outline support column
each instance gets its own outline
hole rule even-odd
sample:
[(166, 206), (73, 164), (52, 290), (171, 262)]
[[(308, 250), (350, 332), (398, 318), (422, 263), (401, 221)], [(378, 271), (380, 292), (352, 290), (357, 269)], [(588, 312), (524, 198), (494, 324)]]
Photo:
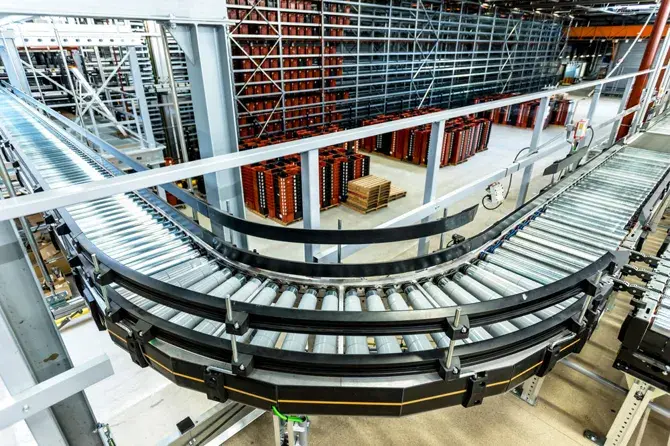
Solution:
[[(650, 36), (638, 71), (646, 70), (651, 67), (656, 55), (660, 41), (664, 32), (666, 23), (670, 14), (670, 0), (662, 0), (661, 5), (657, 14), (653, 28)], [(630, 108), (639, 104), (642, 94), (647, 82), (649, 75), (645, 74), (636, 77), (626, 108)], [(623, 120), (617, 136), (617, 140), (622, 138), (628, 135), (633, 119), (633, 115), (627, 115)], [(653, 89), (653, 84), (649, 86)]]
[[(238, 139), (237, 118), (230, 45), (226, 25), (177, 25), (169, 30), (185, 53), (187, 69), (190, 83), (200, 154), (204, 158), (233, 153), (238, 151)], [(228, 201), (230, 211), (234, 216), (245, 218), (245, 211), (240, 168), (233, 168), (204, 176), (208, 203), (224, 211)], [(233, 233), (233, 243), (245, 250), (248, 246), (246, 234)], [(223, 228), (212, 223), (212, 231), (220, 237), (224, 236)]]
[(142, 75), (137, 54), (136, 48), (131, 46), (132, 47), (128, 47), (129, 53), (129, 62), (132, 78), (133, 85), (135, 90), (135, 95), (138, 101), (139, 109), (142, 122), (142, 129), (146, 140), (151, 148), (156, 147), (149, 111), (142, 79)]
[(0, 40), (0, 57), (7, 73), (11, 85), (30, 95), (31, 93), (30, 86), (17, 49), (15, 45), (14, 39), (3, 37)]
[[(29, 372), (37, 383), (42, 382), (72, 368), (72, 363), (47, 306), (27, 255), (21, 245), (17, 229), (12, 221), (2, 221), (0, 225), (0, 315), (7, 324), (4, 330), (4, 334), (15, 337), (17, 351), (10, 351), (5, 355), (3, 342), (2, 366), (0, 370), (3, 379), (11, 394), (16, 394), (31, 386), (27, 380), (25, 372)], [(96, 431), (96, 422), (84, 392), (80, 392), (52, 406), (50, 410), (36, 414), (26, 420), (39, 444), (103, 445)], [(20, 358), (21, 355), (26, 360), (21, 364), (8, 364), (3, 361), (7, 358)], [(39, 439), (52, 434), (58, 436), (43, 442)]]
[[(303, 218), (303, 227), (306, 229), (318, 229), (320, 226), (320, 202), (319, 163), (318, 150), (311, 150), (301, 154), (301, 179)], [(314, 257), (319, 249), (319, 245), (311, 244), (304, 244), (305, 262), (314, 262)]]
[[(649, 106), (659, 84), (662, 80), (660, 77), (661, 68), (670, 48), (670, 39), (666, 38), (663, 42), (662, 46), (657, 55), (654, 69), (648, 79), (647, 88), (641, 102), (641, 107), (638, 113), (634, 116), (633, 123), (630, 128), (630, 133), (635, 133), (643, 125), (648, 114)], [(653, 89), (649, 87), (654, 86)]]
[[(437, 180), (437, 176), (440, 166), (440, 160), (442, 151), (446, 121), (432, 123), (427, 162), (426, 176), (424, 190), (423, 204), (429, 203), (436, 198)], [(418, 249), (418, 256), (427, 255), (429, 248), (429, 238), (423, 238), (419, 240)], [(428, 222), (432, 218), (428, 217), (421, 221)]]
[[(9, 327), (9, 323), (0, 306), (0, 343), (3, 347), (3, 366), (0, 370), (0, 375), (11, 396), (16, 395), (32, 387), (37, 383), (13, 333)], [(67, 445), (66, 440), (50, 408), (25, 419), (35, 441), (39, 444)]]
[[(538, 150), (541, 135), (544, 128), (544, 123), (549, 110), (549, 97), (543, 97), (535, 114), (535, 123), (530, 145), (529, 155), (535, 154)], [(523, 172), (522, 182), (520, 188), (516, 205), (516, 208), (520, 208), (525, 202), (529, 186), (532, 176), (533, 164), (531, 164), (525, 168)]]
[[(591, 126), (595, 112), (601, 96), (603, 85), (596, 85), (586, 117), (589, 126)], [(585, 147), (587, 139), (586, 137), (580, 141), (578, 145), (578, 149)], [(579, 161), (572, 165), (571, 170), (578, 167)], [(592, 143), (595, 138), (595, 131), (593, 134), (593, 138)]]

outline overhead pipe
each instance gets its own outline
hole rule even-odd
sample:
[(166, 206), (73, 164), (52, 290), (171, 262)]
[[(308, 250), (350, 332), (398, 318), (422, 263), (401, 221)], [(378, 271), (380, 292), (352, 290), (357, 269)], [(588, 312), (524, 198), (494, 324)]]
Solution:
[[(663, 35), (670, 11), (670, 0), (662, 0), (650, 37), (641, 62), (639, 70), (646, 70), (651, 68), (657, 53), (661, 39)], [(637, 76), (628, 100), (626, 108), (629, 109), (638, 105), (648, 80), (649, 74)], [(634, 118), (633, 114), (628, 114), (623, 119), (617, 135), (617, 140), (627, 136)], [(644, 111), (639, 112), (644, 113)]]

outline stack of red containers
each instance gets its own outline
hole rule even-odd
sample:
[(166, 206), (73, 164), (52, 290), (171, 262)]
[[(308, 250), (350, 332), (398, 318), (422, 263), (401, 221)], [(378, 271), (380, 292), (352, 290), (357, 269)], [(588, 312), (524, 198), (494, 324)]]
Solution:
[[(482, 118), (467, 117), (453, 119), (446, 122), (444, 140), (440, 161), (441, 166), (461, 163), (476, 153), (487, 149), (490, 137), (491, 125), (490, 120)], [(365, 138), (358, 143), (363, 150), (370, 152), (374, 151), (419, 165), (427, 165), (427, 160), (431, 134), (431, 125), (423, 125), (418, 127), (400, 130), (385, 134)], [(438, 108), (427, 108), (419, 110), (378, 116), (375, 118), (363, 121), (364, 126), (440, 111)]]
[[(321, 0), (278, 0), (274, 2), (263, 0), (228, 0), (228, 18), (235, 22), (229, 27), (236, 42), (232, 46), (234, 80), (238, 104), (239, 130), (241, 139), (286, 132), (291, 136), (293, 131), (342, 120), (342, 114), (337, 111), (336, 103), (349, 97), (349, 92), (323, 92), (325, 88), (335, 87), (343, 74), (343, 56), (338, 56), (335, 43), (315, 38), (321, 37), (324, 31), (322, 16), (332, 24), (348, 25), (351, 19), (345, 15), (351, 11), (351, 6), (342, 4), (327, 5), (327, 11), (335, 14), (323, 15)], [(329, 36), (344, 36), (344, 28), (328, 28)], [(285, 36), (282, 45), (277, 45), (279, 34)]]
[(574, 102), (573, 100), (565, 99), (556, 99), (553, 105), (550, 119), (550, 123), (555, 125), (566, 126), (569, 112)]
[[(255, 213), (272, 219), (283, 224), (289, 224), (302, 218), (302, 192), (300, 172), (300, 155), (291, 155), (282, 158), (241, 167), (242, 180), (246, 206)], [(337, 146), (331, 146), (320, 150), (319, 156), (320, 182), (320, 205), (323, 210), (337, 205), (346, 200), (348, 181), (369, 175), (370, 165), (369, 156), (356, 153), (354, 143)], [(240, 151), (277, 142), (280, 137), (269, 137), (261, 140), (256, 138), (244, 141), (240, 144)], [(304, 130), (299, 132), (302, 137), (315, 136), (315, 131)], [(329, 128), (320, 131), (336, 132), (339, 128)]]
[[(489, 118), (493, 123), (516, 126), (523, 128), (534, 128), (537, 109), (540, 104), (540, 100), (538, 99), (517, 104), (506, 106), (478, 113), (479, 117)], [(548, 124), (565, 125), (566, 120), (571, 101), (565, 101), (561, 100), (557, 101), (552, 98), (549, 104), (550, 112), (544, 124), (545, 128)], [(504, 93), (476, 98), (474, 102), (477, 103), (489, 102), (511, 97), (518, 95), (518, 93)], [(564, 103), (568, 105), (559, 105)]]

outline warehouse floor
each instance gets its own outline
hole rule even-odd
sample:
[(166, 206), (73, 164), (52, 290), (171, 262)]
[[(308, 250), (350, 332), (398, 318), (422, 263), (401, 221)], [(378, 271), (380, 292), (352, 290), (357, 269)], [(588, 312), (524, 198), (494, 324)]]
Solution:
[[(426, 168), (373, 153), (371, 157), (371, 174), (390, 180), (394, 184), (407, 192), (407, 196), (390, 203), (388, 207), (363, 215), (344, 205), (321, 212), (321, 228), (337, 229), (338, 219), (343, 221), (343, 229), (357, 229), (372, 228), (423, 204), (423, 196)], [(457, 166), (448, 166), (440, 169), (437, 180), (437, 198), (510, 164), (519, 151), (530, 144), (532, 130), (500, 125), (493, 125), (488, 151), (477, 154), (466, 162)], [(418, 241), (382, 244), (364, 249), (347, 258), (344, 262), (361, 263), (416, 256)], [(469, 237), (515, 209), (522, 174), (518, 173), (514, 176), (509, 197), (502, 206), (494, 211), (487, 211), (481, 206), (475, 223), (456, 231)], [(292, 260), (303, 260), (304, 256), (302, 246), (250, 237), (250, 247), (261, 253)], [(529, 191), (528, 200), (550, 182), (550, 177), (542, 178), (542, 171), (554, 161), (566, 155), (569, 148), (567, 143), (561, 145), (553, 154), (537, 162), (533, 171), (533, 179)], [(594, 115), (593, 125), (606, 121), (616, 114), (619, 100), (615, 98), (602, 97)], [(451, 207), (448, 211), (453, 214), (480, 202), (485, 193), (483, 187), (480, 194), (475, 194)], [(543, 131), (541, 143), (557, 138), (553, 144), (560, 143), (566, 133), (562, 127), (550, 126)], [(578, 101), (575, 118), (580, 119), (586, 116), (591, 100), (585, 98)], [(247, 219), (267, 224), (278, 225), (271, 220), (263, 218), (251, 212), (247, 212)], [(609, 136), (611, 126), (597, 131), (595, 142)], [(439, 248), (439, 235), (431, 239), (431, 250)], [(302, 227), (302, 222), (298, 222), (290, 227)], [(507, 188), (507, 178), (501, 182)], [(203, 225), (207, 226), (207, 221), (203, 218)], [(380, 249), (386, 254), (380, 256)], [(584, 97), (573, 95), (576, 99)], [(442, 210), (437, 215), (442, 216)]]
[[(312, 445), (355, 444), (488, 444), (512, 445), (546, 443), (562, 445), (591, 444), (581, 436), (584, 429), (606, 432), (623, 400), (623, 395), (606, 388), (562, 365), (558, 365), (545, 381), (537, 406), (531, 407), (510, 394), (488, 399), (480, 406), (466, 410), (454, 407), (398, 419), (379, 418), (314, 416), (312, 420), (310, 441)], [(108, 422), (119, 446), (155, 444), (175, 431), (175, 424), (187, 416), (196, 419), (213, 405), (204, 395), (179, 388), (151, 369), (141, 369), (131, 362), (127, 354), (112, 344), (106, 334), (97, 331), (92, 321), (84, 319), (63, 330), (63, 338), (76, 365), (105, 352), (114, 364), (115, 375), (85, 391), (100, 422)], [(338, 217), (343, 220), (345, 229), (373, 227), (420, 204), (422, 200), (425, 168), (373, 155), (370, 173), (390, 179), (407, 192), (407, 197), (391, 203), (388, 208), (363, 216), (345, 207), (335, 208), (321, 213), (321, 227), (336, 228)], [(444, 194), (510, 163), (518, 151), (529, 143), (531, 131), (495, 125), (489, 151), (479, 154), (461, 166), (441, 168), (438, 179), (438, 195)], [(583, 352), (572, 360), (619, 384), (623, 384), (623, 374), (610, 367), (618, 349), (618, 327), (629, 310), (625, 295), (619, 295), (614, 310), (606, 315)], [(416, 243), (393, 243), (365, 249), (346, 261), (369, 261), (407, 257), (416, 253)], [(272, 436), (272, 418), (266, 414), (227, 443), (233, 445), (270, 445)], [(496, 211), (481, 210), (475, 221), (459, 232), (468, 236), (486, 227), (515, 207), (520, 175), (516, 175), (508, 200)], [(652, 413), (641, 445), (666, 445), (668, 440), (669, 424)], [(251, 242), (252, 247), (277, 257), (302, 259), (302, 249), (288, 244), (255, 240)], [(23, 424), (0, 432), (0, 445), (33, 445), (27, 427)], [(564, 149), (536, 165), (530, 192), (536, 194), (549, 180), (539, 176), (546, 165), (565, 154)], [(595, 123), (602, 122), (615, 114), (618, 103), (616, 99), (603, 98), (596, 112)], [(449, 211), (455, 212), (479, 201), (482, 196), (474, 196)], [(543, 134), (545, 140), (564, 132), (560, 128), (550, 127)], [(579, 102), (577, 117), (585, 115), (590, 100)], [(248, 218), (269, 224), (273, 223), (248, 213)], [(600, 130), (595, 139), (609, 135), (609, 130)], [(0, 401), (6, 391), (0, 384)], [(436, 238), (431, 246), (435, 250), (439, 243)], [(647, 246), (648, 252), (655, 252), (655, 246)]]

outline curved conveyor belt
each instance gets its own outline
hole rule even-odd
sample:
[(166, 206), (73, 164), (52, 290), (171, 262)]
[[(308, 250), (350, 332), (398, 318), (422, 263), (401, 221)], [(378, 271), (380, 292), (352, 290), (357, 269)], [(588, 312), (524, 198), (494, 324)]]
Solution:
[[(99, 315), (104, 314), (103, 290), (113, 304), (102, 320), (114, 341), (129, 352), (137, 365), (150, 366), (180, 385), (206, 392), (211, 399), (230, 398), (265, 409), (277, 404), (283, 412), (402, 415), (454, 404), (477, 405), (486, 396), (504, 392), (536, 374), (545, 374), (559, 358), (580, 349), (597, 322), (597, 316), (575, 322), (594, 292), (587, 280), (606, 268), (636, 220), (637, 212), (656, 188), (664, 187), (670, 160), (658, 153), (632, 148), (614, 148), (594, 160), (534, 202), (504, 220), (505, 230), (484, 232), (486, 244), (473, 245), (470, 254), (424, 270), (382, 277), (349, 279), (303, 277), (258, 270), (228, 259), (195, 236), (194, 225), (147, 191), (122, 194), (57, 210), (71, 231), (62, 240), (78, 250), (79, 288)], [(27, 177), (44, 189), (52, 189), (122, 174), (102, 158), (6, 91), (0, 91), (0, 113), (3, 130)], [(444, 355), (449, 347), (456, 306), (462, 308), (465, 338), (456, 340), (452, 367), (445, 366)], [(231, 322), (226, 331), (224, 297), (232, 300), (237, 332), (238, 362), (231, 367)], [(102, 275), (93, 274), (93, 253), (102, 264)]]

